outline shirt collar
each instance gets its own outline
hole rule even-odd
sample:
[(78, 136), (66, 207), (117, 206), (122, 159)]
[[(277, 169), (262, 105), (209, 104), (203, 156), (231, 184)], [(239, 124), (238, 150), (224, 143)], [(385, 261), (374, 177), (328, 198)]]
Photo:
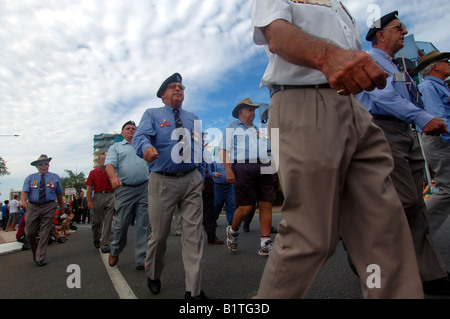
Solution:
[(444, 81), (441, 79), (434, 76), (428, 76), (424, 78), (426, 79), (424, 80), (428, 80), (437, 82), (443, 85), (446, 85), (445, 81)]
[[(166, 109), (167, 110), (171, 113), (173, 113), (174, 108), (169, 105), (165, 104), (165, 106), (164, 106)], [(179, 107), (178, 109), (180, 112), (181, 114), (182, 108), (183, 107)]]
[(377, 48), (373, 48), (373, 52), (378, 55), (383, 57), (389, 61), (392, 62), (393, 58), (385, 51), (381, 49)]

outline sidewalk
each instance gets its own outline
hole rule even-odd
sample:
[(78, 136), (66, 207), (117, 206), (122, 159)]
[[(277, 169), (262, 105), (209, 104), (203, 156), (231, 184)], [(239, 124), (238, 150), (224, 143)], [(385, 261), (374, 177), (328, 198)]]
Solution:
[(19, 251), (22, 249), (23, 244), (16, 241), (16, 231), (4, 232), (6, 231), (0, 230), (0, 255), (2, 255), (14, 252)]

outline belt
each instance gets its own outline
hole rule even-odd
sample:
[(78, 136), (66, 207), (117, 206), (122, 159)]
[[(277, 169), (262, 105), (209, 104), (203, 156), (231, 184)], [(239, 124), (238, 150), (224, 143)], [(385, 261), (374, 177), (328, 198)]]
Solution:
[(146, 182), (147, 184), (147, 180), (142, 183), (138, 184), (133, 184), (133, 185), (122, 183), (122, 186), (136, 188), (145, 184)]
[(109, 193), (114, 193), (114, 190), (106, 190), (108, 191), (103, 191), (93, 192), (96, 194), (100, 193), (104, 194)]
[(236, 160), (232, 163), (235, 164), (267, 164), (271, 162), (268, 159), (266, 163), (264, 163), (259, 159), (247, 159), (245, 160)]
[(42, 206), (50, 203), (54, 203), (54, 201), (48, 201), (46, 202), (41, 203), (37, 202), (29, 202), (29, 204), (31, 204), (35, 206)]
[(376, 120), (389, 121), (394, 122), (403, 126), (410, 126), (411, 129), (416, 129), (415, 124), (410, 124), (393, 116), (376, 114), (373, 114), (372, 117)]
[(321, 89), (319, 88), (329, 89), (331, 88), (330, 84), (326, 83), (325, 84), (313, 85), (273, 85), (270, 89), (270, 93), (271, 97), (276, 93), (282, 90), (297, 89)]
[(226, 186), (230, 185), (232, 184), (226, 183), (216, 183), (217, 185)]
[(154, 173), (165, 176), (173, 177), (177, 177), (177, 178), (186, 176), (187, 175), (197, 169), (198, 168), (192, 168), (192, 169), (185, 171), (176, 173), (162, 172), (154, 172)]

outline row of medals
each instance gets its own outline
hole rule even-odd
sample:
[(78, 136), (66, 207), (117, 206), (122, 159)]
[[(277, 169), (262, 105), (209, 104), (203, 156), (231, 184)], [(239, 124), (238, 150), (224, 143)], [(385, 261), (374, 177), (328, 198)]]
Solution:
[(331, 2), (328, 0), (290, 0), (295, 3), (313, 4), (325, 6), (327, 6), (331, 7)]

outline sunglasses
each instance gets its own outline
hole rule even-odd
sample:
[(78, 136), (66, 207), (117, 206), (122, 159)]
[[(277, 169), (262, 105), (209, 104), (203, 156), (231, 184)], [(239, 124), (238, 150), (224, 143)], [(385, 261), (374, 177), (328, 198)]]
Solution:
[(391, 27), (385, 27), (384, 30), (387, 29), (393, 28), (400, 32), (407, 31), (407, 28), (405, 24), (401, 23), (397, 24), (399, 25), (389, 26)]
[(167, 85), (167, 88), (174, 89), (178, 88), (177, 87), (182, 91), (186, 90), (185, 89), (185, 86), (181, 84), (176, 84), (175, 83)]
[(49, 166), (49, 163), (39, 163), (41, 164), (37, 164), (37, 166), (43, 167), (44, 166)]

